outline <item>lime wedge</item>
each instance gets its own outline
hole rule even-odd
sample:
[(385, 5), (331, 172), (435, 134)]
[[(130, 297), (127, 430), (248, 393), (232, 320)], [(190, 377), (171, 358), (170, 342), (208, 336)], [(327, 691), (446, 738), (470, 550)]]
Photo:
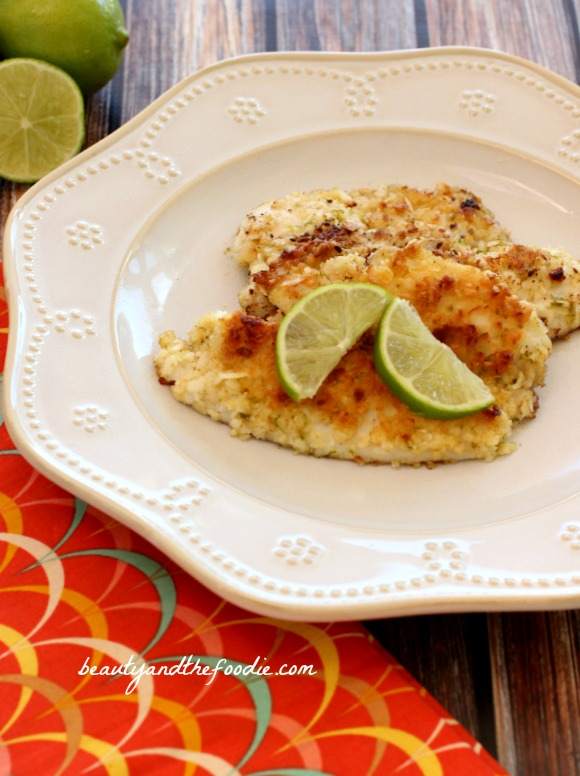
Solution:
[(495, 400), (484, 382), (467, 367), (448, 346), (438, 341), (425, 325), (412, 305), (403, 299), (395, 298), (386, 309), (380, 322), (375, 342), (374, 356), (376, 369), (384, 381), (397, 396), (415, 412), (428, 418), (450, 419), (462, 417), (475, 413), (491, 405)]
[(276, 360), (279, 378), (287, 394), (295, 401), (313, 397), (325, 379), (364, 332), (377, 322), (391, 297), (382, 287), (364, 283), (334, 283), (318, 288), (299, 301), (284, 318), (277, 333), (276, 350)]
[(73, 156), (80, 148), (84, 135), (84, 115), (83, 100), (80, 90), (72, 78), (58, 68), (36, 60), (24, 59), (11, 59), (0, 63), (0, 177), (20, 182), (34, 182)]

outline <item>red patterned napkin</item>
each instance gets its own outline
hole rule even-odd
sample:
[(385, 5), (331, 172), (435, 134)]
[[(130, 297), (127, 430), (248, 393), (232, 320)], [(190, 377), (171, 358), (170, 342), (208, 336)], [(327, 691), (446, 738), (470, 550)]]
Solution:
[[(366, 776), (399, 773), (405, 776), (479, 776), (507, 773), (356, 623), (316, 625), (278, 621), (256, 616), (228, 604), (200, 585), (138, 536), (48, 481), (23, 461), (2, 426), (0, 430), (0, 687), (0, 776), (51, 776), (55, 774), (182, 774), (312, 776)], [(0, 285), (0, 359), (5, 347), (7, 317)], [(160, 672), (174, 667), (174, 674), (130, 675), (146, 668)], [(273, 675), (250, 674), (246, 666), (268, 667)], [(286, 675), (293, 670), (307, 670), (314, 675)], [(122, 667), (128, 675), (109, 675)], [(133, 680), (134, 692), (125, 692)]]

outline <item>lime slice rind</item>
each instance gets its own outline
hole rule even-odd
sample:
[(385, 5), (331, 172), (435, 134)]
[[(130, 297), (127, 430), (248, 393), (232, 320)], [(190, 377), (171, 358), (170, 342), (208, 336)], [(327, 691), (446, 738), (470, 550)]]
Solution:
[(468, 416), (489, 407), (494, 402), (494, 398), (483, 381), (468, 368), (447, 345), (438, 341), (423, 323), (415, 309), (405, 300), (395, 299), (387, 307), (380, 322), (375, 341), (374, 355), (376, 368), (381, 377), (395, 395), (416, 413), (429, 418), (450, 419)]
[(278, 331), (276, 343), (276, 364), (280, 381), (287, 394), (296, 401), (311, 398), (315, 395), (326, 378), (367, 329), (377, 322), (390, 299), (390, 295), (381, 287), (365, 283), (334, 283), (318, 288), (299, 301), (283, 319)]
[(82, 94), (74, 81), (68, 74), (49, 64), (31, 59), (10, 59), (0, 63), (0, 177), (17, 182), (30, 183), (39, 179), (68, 160), (79, 151), (84, 139), (84, 107)]

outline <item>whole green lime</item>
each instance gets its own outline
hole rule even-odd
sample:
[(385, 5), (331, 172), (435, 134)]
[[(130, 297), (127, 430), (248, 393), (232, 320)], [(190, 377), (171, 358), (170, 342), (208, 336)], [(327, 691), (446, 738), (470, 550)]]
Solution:
[(118, 68), (122, 52), (128, 41), (128, 34), (124, 26), (123, 12), (117, 0), (0, 0), (0, 58), (24, 57), (42, 60), (62, 68), (75, 80), (86, 95), (98, 90), (112, 78)]

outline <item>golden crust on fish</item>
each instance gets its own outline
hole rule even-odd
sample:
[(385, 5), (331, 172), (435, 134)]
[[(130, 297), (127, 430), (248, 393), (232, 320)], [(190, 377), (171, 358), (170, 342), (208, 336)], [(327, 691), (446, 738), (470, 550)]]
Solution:
[(459, 260), (496, 273), (503, 283), (517, 296), (531, 303), (546, 326), (550, 336), (554, 339), (566, 335), (580, 327), (580, 263), (563, 251), (539, 249), (513, 244), (482, 254), (464, 254)]
[(441, 184), (432, 191), (422, 191), (409, 187), (395, 185), (357, 189), (349, 192), (339, 189), (320, 190), (292, 194), (260, 206), (246, 216), (231, 246), (230, 253), (241, 265), (249, 268), (252, 273), (259, 271), (278, 259), (284, 251), (292, 250), (296, 243), (307, 239), (309, 235), (332, 228), (340, 228), (356, 242), (404, 247), (412, 241), (428, 240), (433, 248), (462, 251), (481, 248), (493, 241), (508, 241), (510, 236), (496, 221), (493, 215), (475, 194), (464, 189)]
[(264, 293), (275, 308), (285, 313), (303, 296), (319, 286), (334, 282), (347, 281), (369, 282), (382, 286), (395, 295), (409, 300), (416, 308), (424, 322), (439, 339), (449, 345), (468, 366), (486, 382), (502, 406), (513, 420), (520, 420), (534, 415), (537, 403), (534, 388), (543, 383), (546, 360), (551, 350), (551, 344), (544, 327), (531, 305), (519, 299), (490, 272), (438, 256), (416, 244), (404, 249), (379, 249), (364, 260), (358, 253), (348, 252), (324, 258), (328, 253), (317, 254), (313, 251), (289, 253), (254, 277), (254, 288), (259, 293)]
[(377, 375), (373, 365), (372, 337), (367, 337), (347, 354), (327, 379), (314, 399), (297, 403), (288, 398), (280, 386), (275, 366), (275, 340), (278, 323), (237, 313), (218, 313), (205, 316), (183, 341), (170, 331), (160, 338), (161, 349), (155, 360), (160, 381), (170, 385), (175, 398), (215, 420), (229, 424), (234, 435), (272, 441), (301, 453), (366, 462), (412, 464), (477, 459), (491, 459), (512, 449), (508, 439), (512, 423), (506, 413), (495, 407), (467, 418), (443, 421), (423, 418), (415, 414), (394, 396)]
[(509, 233), (498, 224), (493, 215), (472, 192), (442, 184), (430, 192), (403, 186), (387, 186), (346, 191), (335, 189), (293, 194), (262, 206), (248, 215), (239, 230), (230, 251), (235, 260), (250, 269), (251, 283), (240, 295), (241, 306), (252, 314), (265, 317), (274, 313), (276, 305), (261, 280), (266, 272), (272, 278), (272, 267), (279, 277), (301, 262), (306, 275), (321, 262), (348, 252), (357, 254), (365, 261), (378, 249), (420, 243), (438, 255), (491, 271), (518, 297), (533, 304), (552, 337), (564, 336), (580, 326), (580, 262), (561, 251), (548, 251), (511, 244)]

